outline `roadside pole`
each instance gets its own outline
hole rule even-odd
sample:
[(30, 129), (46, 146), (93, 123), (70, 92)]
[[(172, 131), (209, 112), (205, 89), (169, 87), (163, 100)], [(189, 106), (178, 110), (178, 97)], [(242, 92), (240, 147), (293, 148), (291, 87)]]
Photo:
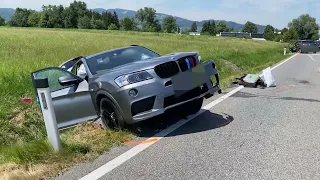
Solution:
[(284, 55), (286, 55), (286, 48), (284, 48)]
[(47, 78), (43, 79), (36, 79), (35, 81), (35, 85), (39, 99), (43, 116), (45, 123), (47, 133), (50, 144), (51, 144), (55, 151), (58, 151), (62, 149), (61, 141), (60, 137), (56, 120), (56, 118), (52, 102), (52, 99), (50, 90), (48, 80)]

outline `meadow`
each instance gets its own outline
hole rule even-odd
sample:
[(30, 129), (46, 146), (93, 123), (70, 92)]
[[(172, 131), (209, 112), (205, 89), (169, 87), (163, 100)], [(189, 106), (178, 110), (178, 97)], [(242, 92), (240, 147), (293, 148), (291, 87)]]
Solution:
[[(8, 163), (14, 163), (16, 168), (28, 164), (49, 164), (56, 161), (59, 165), (51, 168), (53, 174), (70, 163), (82, 159), (85, 155), (94, 157), (116, 144), (120, 144), (131, 135), (126, 132), (118, 132), (102, 131), (86, 126), (80, 126), (62, 133), (63, 142), (66, 150), (57, 154), (52, 152), (47, 143), (44, 123), (38, 106), (34, 99), (35, 94), (30, 77), (31, 72), (42, 68), (56, 66), (71, 58), (82, 55), (88, 55), (110, 49), (136, 44), (150, 48), (162, 54), (181, 51), (198, 51), (203, 61), (213, 59), (216, 63), (221, 79), (223, 88), (228, 87), (233, 79), (245, 73), (255, 73), (286, 58), (283, 54), (284, 44), (280, 43), (247, 39), (228, 38), (207, 36), (197, 36), (157, 33), (126, 32), (118, 31), (85, 30), (46, 29), (34, 28), (14, 28), (2, 27), (0, 31), (0, 165), (6, 168)], [(33, 102), (27, 104), (20, 101), (24, 97), (33, 97)], [(33, 178), (50, 173), (44, 170)], [(0, 167), (0, 173), (11, 170)], [(60, 158), (66, 156), (70, 158)]]

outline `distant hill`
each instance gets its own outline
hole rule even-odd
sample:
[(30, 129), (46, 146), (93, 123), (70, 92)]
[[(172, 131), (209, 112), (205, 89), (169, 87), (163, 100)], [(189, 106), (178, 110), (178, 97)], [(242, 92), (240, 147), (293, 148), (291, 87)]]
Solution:
[(0, 16), (4, 18), (6, 21), (10, 20), (10, 19), (13, 15), (15, 11), (15, 9), (9, 8), (0, 8)]
[[(109, 9), (97, 8), (92, 10), (100, 13), (105, 12), (116, 12), (118, 15), (120, 20), (128, 16), (129, 17), (134, 17), (136, 13), (136, 11), (124, 9), (117, 8), (115, 9)], [(176, 20), (181, 29), (190, 28), (192, 24), (194, 21), (193, 21), (183, 18), (174, 16)], [(228, 27), (231, 28), (232, 28), (237, 31), (241, 31), (243, 26), (243, 24), (241, 24), (231, 21), (226, 21)], [(168, 16), (167, 14), (159, 13), (156, 14), (158, 20), (162, 21), (166, 16)], [(197, 24), (198, 28), (201, 29), (204, 23), (205, 22), (210, 20), (204, 20), (202, 21), (195, 21)], [(264, 30), (266, 26), (262, 25), (257, 25), (258, 31), (262, 33)], [(222, 20), (215, 20), (216, 24), (217, 23)]]
[[(120, 20), (126, 17), (134, 17), (136, 13), (136, 11), (118, 8), (114, 9), (95, 8), (93, 10), (100, 13), (105, 12), (116, 12)], [(192, 24), (194, 21), (189, 20), (184, 18), (174, 16), (177, 22), (178, 26), (182, 29), (190, 28)], [(7, 22), (11, 18), (15, 11), (14, 9), (10, 8), (0, 8), (0, 16), (2, 16)], [(241, 31), (243, 24), (241, 24), (231, 21), (226, 21), (228, 28), (232, 28), (236, 31)], [(159, 13), (155, 14), (160, 21), (161, 22), (167, 15), (168, 14)], [(204, 20), (202, 21), (195, 21), (198, 27), (198, 29), (201, 29), (204, 23), (205, 22), (209, 20)], [(264, 30), (266, 26), (261, 25), (257, 25), (258, 31), (262, 33)], [(215, 20), (216, 24), (217, 23), (222, 20)]]

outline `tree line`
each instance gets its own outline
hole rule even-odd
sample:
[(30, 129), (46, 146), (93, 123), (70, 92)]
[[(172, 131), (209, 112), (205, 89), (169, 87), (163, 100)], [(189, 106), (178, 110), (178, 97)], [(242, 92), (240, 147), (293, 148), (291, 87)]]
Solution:
[[(209, 21), (205, 21), (202, 27), (201, 32), (202, 34), (207, 35), (215, 35), (221, 32), (230, 32), (235, 30), (233, 29), (228, 27), (226, 21), (220, 21), (216, 24), (217, 23), (213, 20)], [(189, 32), (197, 32), (198, 30), (196, 22), (193, 22), (190, 28)]]
[(43, 5), (41, 12), (24, 8), (16, 8), (16, 11), (7, 24), (4, 19), (0, 16), (0, 26), (7, 25), (15, 27), (31, 27), (54, 28), (68, 28), (91, 29), (101, 29), (116, 30), (135, 31), (164, 32), (170, 33), (175, 32), (179, 29), (173, 16), (169, 16), (165, 18), (162, 25), (156, 17), (156, 11), (152, 8), (146, 7), (138, 10), (135, 17), (126, 17), (120, 21), (116, 12), (107, 12), (99, 13), (88, 9), (85, 2), (75, 0), (67, 7), (60, 5)]
[(319, 26), (316, 22), (316, 19), (308, 14), (303, 14), (297, 18), (293, 19), (292, 21), (288, 23), (288, 28), (285, 28), (279, 31), (270, 25), (267, 25), (264, 31), (264, 35), (265, 39), (272, 41), (277, 41), (277, 42), (281, 41), (288, 42), (293, 42), (299, 39), (302, 40), (318, 40), (319, 38)]
[[(10, 21), (6, 23), (4, 19), (0, 16), (0, 26), (6, 25), (18, 27), (31, 27), (54, 28), (68, 28), (91, 29), (100, 29), (117, 30), (134, 31), (157, 32), (175, 33), (180, 32), (185, 33), (199, 31), (196, 22), (194, 22), (189, 29), (182, 31), (176, 22), (176, 19), (172, 16), (168, 16), (163, 19), (162, 24), (156, 17), (156, 10), (150, 7), (146, 7), (139, 9), (134, 17), (126, 17), (120, 21), (116, 12), (107, 12), (99, 13), (88, 9), (86, 3), (84, 2), (74, 0), (67, 8), (61, 5), (42, 5), (42, 12), (23, 8), (16, 8), (16, 10)], [(281, 30), (276, 29), (270, 25), (267, 25), (264, 31), (264, 35), (265, 39), (273, 41), (283, 41), (287, 42), (299, 39), (310, 39), (315, 40), (319, 39), (319, 27), (316, 21), (316, 19), (307, 14), (303, 14), (288, 24), (288, 27)], [(235, 30), (228, 27), (226, 21), (221, 21), (217, 22), (213, 21), (205, 21), (201, 30), (201, 34), (214, 35), (218, 34), (221, 32), (231, 32)], [(244, 24), (241, 32), (253, 33), (257, 33), (258, 31), (257, 25), (249, 21)]]
[[(191, 30), (183, 30), (177, 25), (176, 20), (173, 16), (168, 16), (164, 18), (162, 24), (156, 17), (156, 10), (150, 7), (146, 7), (139, 9), (134, 17), (126, 17), (120, 21), (116, 12), (107, 12), (99, 13), (88, 9), (85, 2), (78, 1), (74, 0), (67, 8), (61, 5), (43, 5), (41, 12), (24, 8), (17, 8), (7, 25), (15, 27), (31, 27), (54, 28), (68, 28), (91, 29), (102, 29), (115, 30), (136, 31), (155, 32), (178, 33), (186, 33), (192, 31), (196, 31), (197, 27), (196, 23), (192, 24)], [(209, 21), (204, 23), (202, 30), (202, 33), (210, 35), (215, 35), (215, 33), (232, 30), (228, 28), (225, 21), (221, 21), (216, 25), (214, 21)], [(5, 20), (0, 17), (0, 26), (6, 25)]]

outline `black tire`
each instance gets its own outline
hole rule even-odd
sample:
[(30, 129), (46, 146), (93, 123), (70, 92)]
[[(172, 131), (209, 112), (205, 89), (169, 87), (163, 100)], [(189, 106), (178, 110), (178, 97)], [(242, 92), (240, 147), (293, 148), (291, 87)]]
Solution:
[(177, 107), (177, 113), (182, 116), (185, 117), (196, 113), (200, 111), (202, 107), (203, 102), (203, 98), (199, 98), (199, 99), (194, 100), (184, 104)]
[(102, 123), (105, 129), (115, 130), (119, 130), (123, 128), (125, 126), (125, 122), (124, 119), (122, 115), (118, 109), (114, 104), (112, 101), (107, 98), (102, 98), (104, 99), (101, 99), (99, 108), (100, 112), (100, 116), (102, 121)]

